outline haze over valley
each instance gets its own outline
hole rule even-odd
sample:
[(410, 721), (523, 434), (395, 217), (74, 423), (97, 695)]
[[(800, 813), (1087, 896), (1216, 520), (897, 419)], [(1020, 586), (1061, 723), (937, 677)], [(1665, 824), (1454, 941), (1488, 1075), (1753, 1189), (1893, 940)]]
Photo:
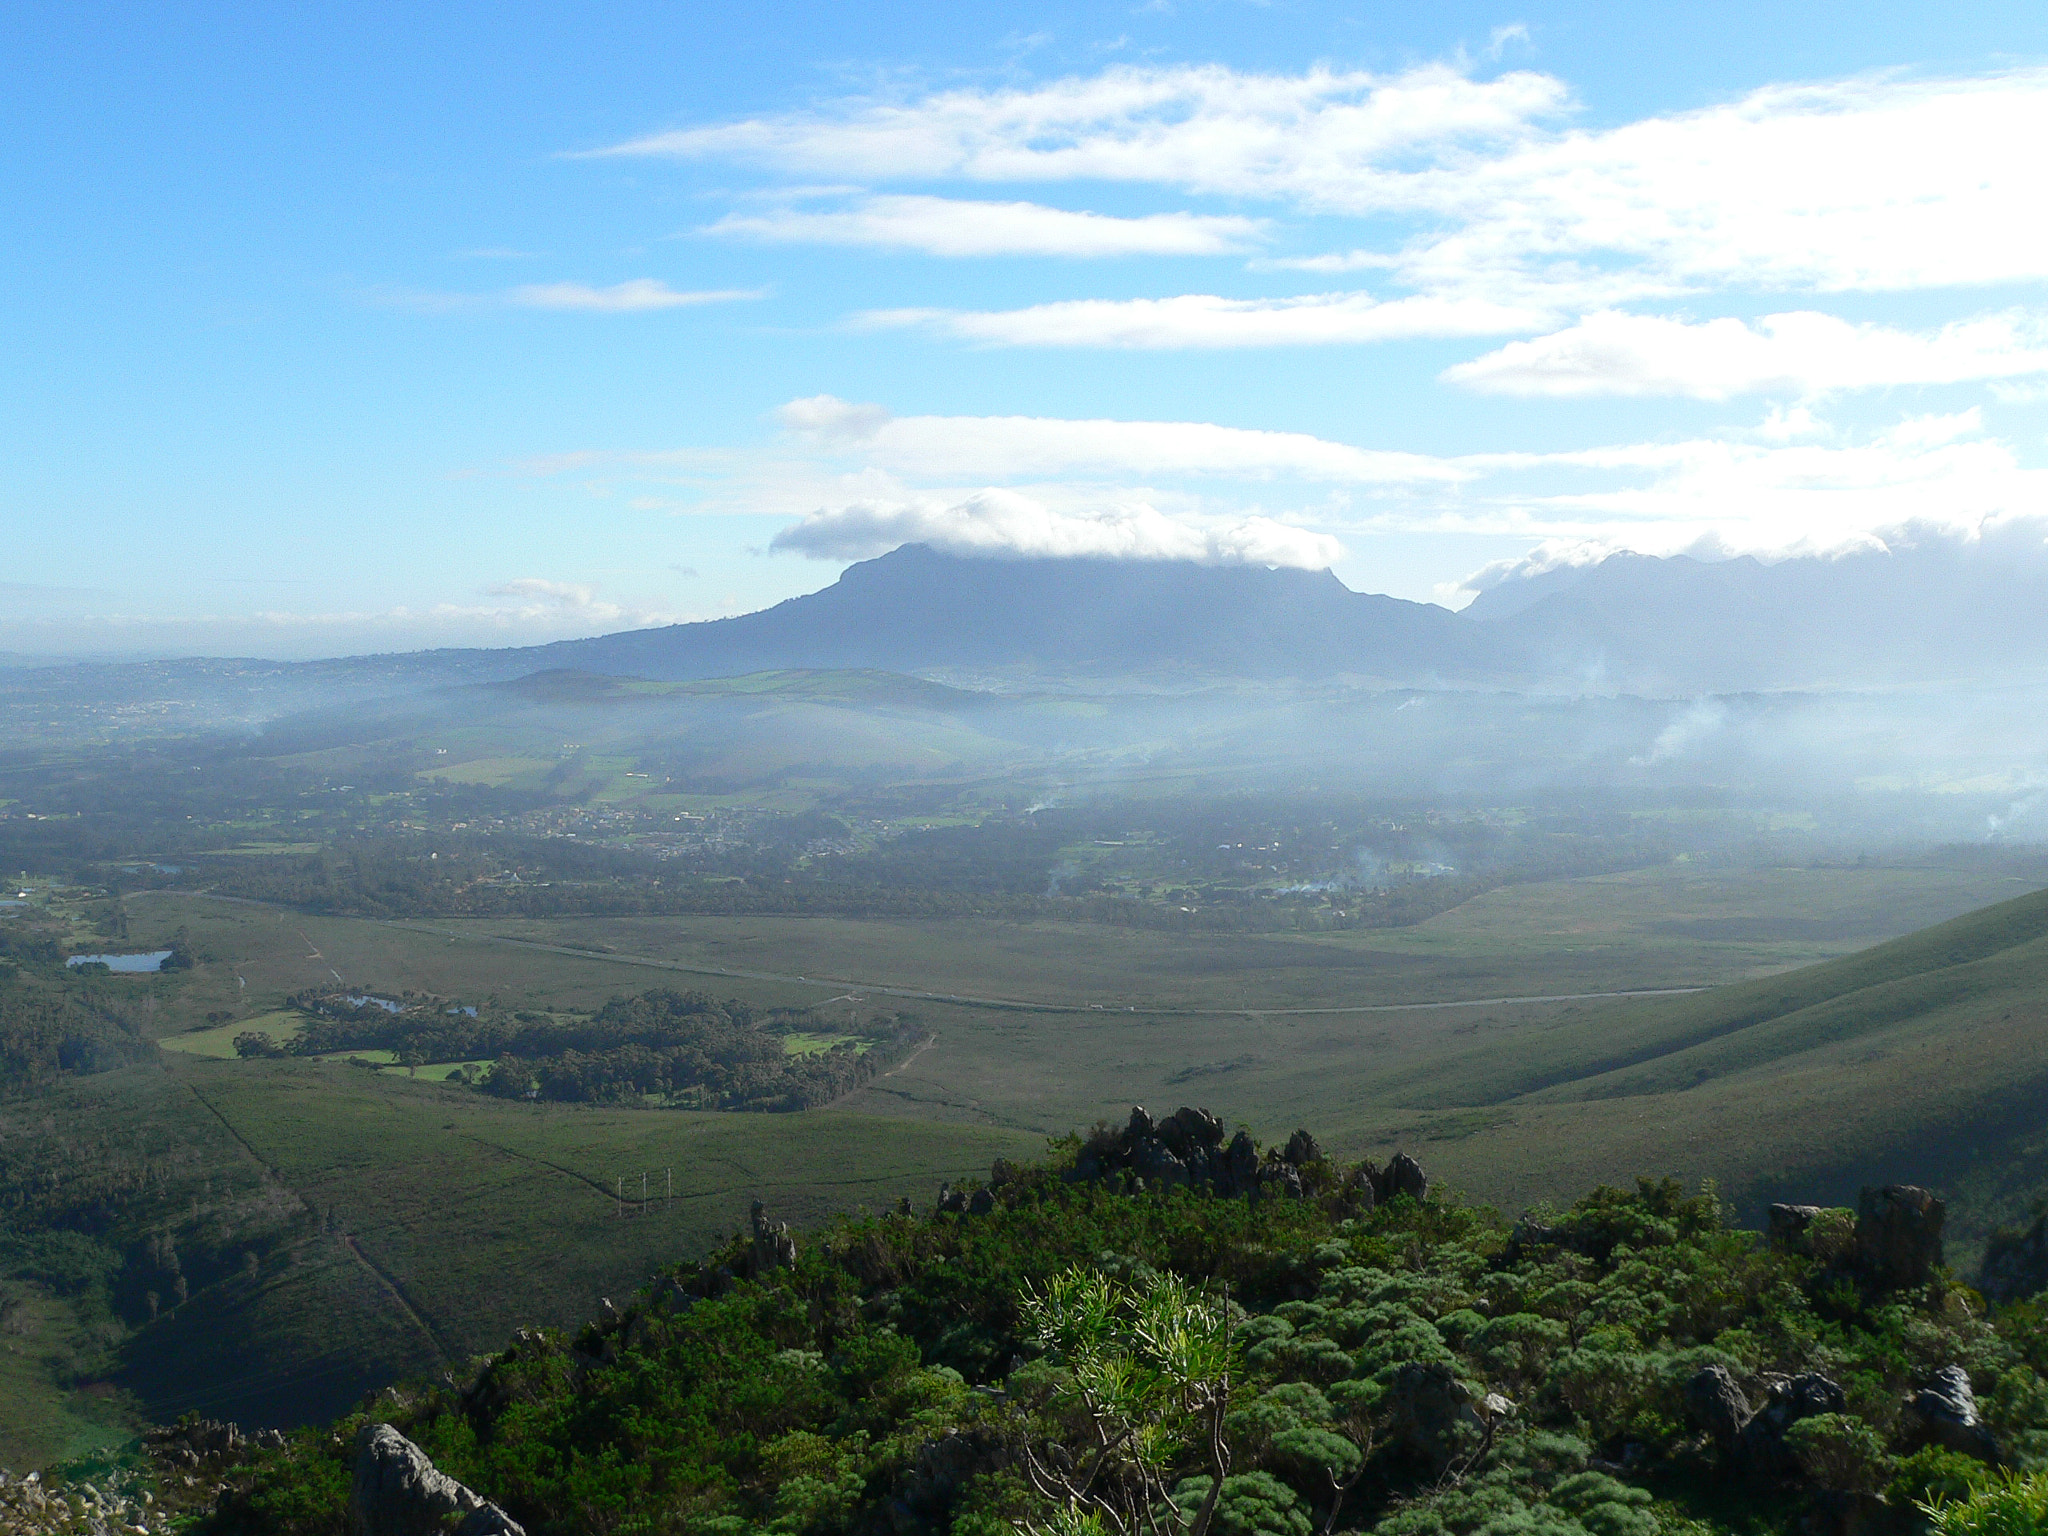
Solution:
[(1817, 13), (1199, 5), (831, 8), (759, 11), (191, 16), (32, 14), (0, 58), (0, 106), (40, 156), (0, 173), (20, 225), (0, 497), (0, 1532), (206, 1536), (1923, 1536), (2048, 1531), (2048, 354), (2036, 146), (2048, 131), (2048, 23), (2021, 6)]

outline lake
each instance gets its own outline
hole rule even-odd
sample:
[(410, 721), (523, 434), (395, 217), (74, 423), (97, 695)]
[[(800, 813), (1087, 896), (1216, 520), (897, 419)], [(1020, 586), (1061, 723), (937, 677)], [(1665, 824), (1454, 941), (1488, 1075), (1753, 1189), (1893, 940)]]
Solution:
[(73, 955), (66, 960), (67, 967), (76, 967), (91, 963), (104, 963), (113, 971), (119, 973), (146, 973), (160, 971), (163, 963), (174, 952), (167, 949), (160, 951), (125, 954)]

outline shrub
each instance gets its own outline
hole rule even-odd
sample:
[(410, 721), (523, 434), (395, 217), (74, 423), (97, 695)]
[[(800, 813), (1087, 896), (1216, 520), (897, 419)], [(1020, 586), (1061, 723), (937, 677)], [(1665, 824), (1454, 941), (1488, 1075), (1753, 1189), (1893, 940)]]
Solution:
[(1786, 1431), (1786, 1444), (1808, 1475), (1823, 1488), (1837, 1493), (1876, 1493), (1890, 1478), (1892, 1467), (1881, 1436), (1868, 1423), (1845, 1414), (1819, 1414), (1797, 1422)]
[(1939, 1446), (1929, 1445), (1900, 1461), (1886, 1493), (1889, 1502), (1901, 1508), (1967, 1499), (1989, 1476), (1988, 1470), (1979, 1461)]
[(1930, 1518), (1930, 1536), (2048, 1536), (2048, 1472), (2019, 1475), (2010, 1474), (1960, 1500), (1933, 1502), (1923, 1507)]

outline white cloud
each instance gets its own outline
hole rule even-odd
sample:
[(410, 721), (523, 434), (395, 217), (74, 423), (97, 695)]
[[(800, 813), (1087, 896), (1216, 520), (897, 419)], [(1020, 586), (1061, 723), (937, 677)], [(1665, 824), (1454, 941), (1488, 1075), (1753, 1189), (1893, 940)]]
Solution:
[(1572, 96), (1560, 80), (1524, 70), (1481, 81), (1447, 64), (1382, 75), (1321, 69), (1284, 77), (1217, 68), (1115, 69), (1024, 89), (952, 91), (651, 135), (598, 153), (744, 160), (788, 172), (850, 176), (868, 184), (940, 179), (985, 183), (1126, 182), (1334, 215), (1392, 220), (1382, 245), (1338, 256), (1279, 257), (1319, 272), (1388, 264), (1415, 293), (1559, 315), (1719, 289), (1831, 292), (1908, 290), (2048, 280), (2048, 242), (2038, 238), (2038, 144), (2048, 140), (2048, 71), (2027, 68), (1966, 77), (1907, 78), (1896, 74), (1760, 88), (1727, 103), (1594, 130), (1565, 126)]
[(1836, 390), (2003, 379), (2048, 373), (2048, 333), (2036, 317), (2013, 313), (1984, 316), (1923, 333), (1849, 321), (1809, 311), (1769, 315), (1754, 323), (1725, 318), (1698, 323), (1605, 310), (1551, 335), (1514, 343), (1445, 371), (1444, 380), (1491, 393), (1529, 396), (1680, 395), (1716, 401), (1753, 393), (1817, 394)]
[(1988, 76), (1918, 80), (1883, 77), (1760, 89), (1730, 104), (1599, 130), (1533, 136), (1497, 155), (1445, 162), (1414, 172), (1397, 202), (1460, 222), (1450, 234), (1419, 240), (1404, 253), (1409, 280), (1425, 284), (1495, 283), (1510, 275), (1568, 285), (1602, 283), (1582, 262), (1609, 267), (1605, 283), (1617, 293), (1744, 288), (1878, 291), (2039, 279), (2048, 276), (2048, 244), (2039, 241), (2029, 188), (2039, 184), (2033, 145), (2048, 134), (2048, 71), (2016, 71)]
[(2048, 517), (2048, 471), (2023, 466), (2010, 444), (1984, 434), (1979, 414), (1974, 411), (1909, 418), (1863, 442), (1777, 444), (1711, 439), (1532, 455), (1474, 455), (1457, 462), (1499, 475), (1459, 503), (1438, 505), (1436, 527), (1523, 535), (1539, 542), (1530, 556), (1468, 576), (1463, 587), (1474, 592), (1505, 575), (1577, 563), (1622, 549), (1648, 554), (1755, 555), (1768, 558), (1870, 547), (1908, 529), (1957, 535)]
[(1330, 537), (1257, 516), (1226, 524), (1197, 525), (1143, 504), (1111, 506), (1088, 512), (1065, 512), (1013, 491), (989, 488), (954, 504), (927, 497), (889, 504), (865, 503), (819, 510), (775, 535), (770, 547), (835, 561), (870, 558), (906, 543), (926, 543), (954, 553), (987, 556), (1197, 561), (1214, 564), (1257, 564), (1322, 569), (1342, 555), (1341, 546)]
[(826, 395), (790, 401), (777, 412), (782, 438), (699, 469), (662, 452), (557, 455), (530, 470), (584, 476), (595, 494), (631, 496), (643, 481), (692, 484), (686, 512), (799, 520), (776, 545), (825, 558), (856, 558), (920, 538), (951, 548), (1226, 559), (1229, 530), (1245, 528), (1259, 558), (1290, 564), (1327, 564), (1330, 537), (1490, 542), (1489, 554), (1504, 548), (1776, 555), (1857, 548), (1905, 524), (1964, 530), (2048, 515), (2048, 469), (2033, 467), (1974, 410), (1904, 417), (1880, 432), (1819, 419), (1807, 407), (1775, 408), (1756, 425), (1721, 436), (1631, 441), (1553, 450), (1432, 455), (1391, 452), (1312, 436), (1212, 424), (1024, 417), (908, 416)]
[(857, 101), (820, 111), (652, 134), (595, 154), (741, 160), (795, 172), (881, 181), (945, 178), (990, 182), (1101, 180), (1174, 185), (1188, 190), (1325, 203), (1333, 190), (1383, 175), (1379, 168), (1430, 147), (1509, 140), (1568, 107), (1568, 90), (1553, 78), (1523, 71), (1480, 82), (1447, 65), (1426, 65), (1392, 76), (1316, 69), (1297, 76), (1247, 74), (1219, 66), (1114, 69), (1025, 89), (947, 91), (908, 101)]
[(1324, 274), (1333, 274), (1370, 269), (1388, 269), (1398, 265), (1398, 258), (1383, 252), (1355, 248), (1345, 252), (1288, 257), (1257, 258), (1247, 263), (1247, 269), (1255, 271), (1303, 271)]
[(1364, 292), (1343, 292), (1278, 299), (1237, 299), (1195, 294), (1158, 299), (1061, 301), (1014, 310), (986, 311), (907, 309), (868, 311), (854, 322), (868, 328), (916, 327), (934, 329), (961, 339), (996, 345), (1147, 349), (1251, 347), (1348, 344), (1429, 337), (1494, 335), (1538, 329), (1552, 320), (1546, 311), (1495, 303), (1482, 298), (1453, 298), (1419, 295), (1382, 302)]
[(2030, 511), (1996, 513), (1979, 518), (1908, 518), (1896, 522), (1836, 531), (1832, 537), (1760, 538), (1740, 527), (1710, 528), (1682, 541), (1621, 533), (1617, 536), (1548, 538), (1521, 556), (1491, 562), (1460, 581), (1439, 586), (1438, 599), (1455, 608), (1482, 590), (1559, 571), (1595, 565), (1617, 553), (1690, 556), (1708, 562), (1748, 555), (1767, 562), (1800, 556), (1833, 557), (1859, 553), (1932, 549), (1977, 558), (2007, 567), (2032, 565), (2048, 576), (2048, 514), (2037, 505)]
[(603, 288), (575, 282), (525, 285), (509, 290), (506, 302), (525, 308), (603, 313), (634, 313), (763, 298), (766, 290), (717, 290), (679, 291), (656, 279), (634, 279)]
[(1036, 417), (893, 416), (880, 405), (858, 405), (823, 396), (788, 402), (776, 415), (790, 432), (827, 450), (857, 452), (869, 462), (913, 479), (1031, 478), (1087, 473), (1133, 476), (1298, 477), (1317, 481), (1360, 484), (1401, 484), (1451, 481), (1467, 477), (1445, 460), (1421, 454), (1365, 449), (1304, 434), (1235, 428), (1206, 423), (1068, 419)]
[(1120, 218), (1023, 202), (970, 201), (929, 196), (873, 196), (841, 209), (820, 210), (785, 207), (758, 214), (729, 214), (707, 227), (705, 233), (743, 236), (772, 241), (915, 250), (943, 257), (1026, 255), (1065, 257), (1208, 255), (1241, 252), (1258, 241), (1264, 221), (1243, 217), (1169, 213)]

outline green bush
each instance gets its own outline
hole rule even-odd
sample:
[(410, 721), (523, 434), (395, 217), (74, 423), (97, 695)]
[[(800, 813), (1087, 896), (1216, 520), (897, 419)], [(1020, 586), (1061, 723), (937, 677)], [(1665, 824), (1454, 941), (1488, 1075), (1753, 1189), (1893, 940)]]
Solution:
[(1892, 1465), (1881, 1436), (1866, 1422), (1845, 1414), (1820, 1414), (1798, 1421), (1787, 1430), (1784, 1441), (1809, 1477), (1823, 1488), (1836, 1493), (1876, 1493), (1892, 1476)]
[(1930, 1536), (2048, 1536), (2048, 1471), (2021, 1475), (2009, 1474), (1959, 1500), (1930, 1502), (1925, 1508), (1930, 1520)]
[(1900, 1460), (1886, 1493), (1888, 1501), (1901, 1508), (1967, 1499), (1990, 1475), (1989, 1470), (1979, 1461), (1939, 1446), (1929, 1445)]
[[(1952, 1533), (2023, 1532), (2037, 1483), (2003, 1482), (1944, 1450), (1890, 1460), (1899, 1404), (1933, 1364), (1961, 1362), (1982, 1382), (1986, 1420), (2017, 1459), (2048, 1437), (2037, 1308), (1994, 1309), (1987, 1319), (1925, 1295), (1828, 1294), (1829, 1264), (1725, 1227), (1718, 1202), (1661, 1181), (1599, 1191), (1520, 1230), (1483, 1208), (1403, 1200), (1355, 1215), (1340, 1196), (1251, 1202), (1180, 1190), (1129, 1195), (1063, 1177), (1067, 1163), (1016, 1170), (985, 1215), (847, 1219), (804, 1239), (795, 1267), (759, 1269), (745, 1239), (658, 1277), (654, 1293), (568, 1338), (528, 1334), (468, 1382), (413, 1390), (385, 1411), (443, 1467), (544, 1536), (861, 1536), (878, 1531), (1113, 1536), (1180, 1525), (1224, 1470), (1211, 1536), (1306, 1536), (1319, 1529), (1410, 1536), (1703, 1536), (1790, 1530), (1815, 1488), (1938, 1506)], [(1685, 1386), (1708, 1364), (1736, 1374), (1822, 1372), (1844, 1389), (1852, 1412), (1808, 1418), (1787, 1436), (1802, 1477), (1740, 1487), (1684, 1414)], [(212, 1529), (269, 1536), (328, 1536), (345, 1507), (345, 1442), (313, 1432), (240, 1468)], [(1474, 1406), (1493, 1392), (1519, 1405), (1483, 1426)]]

